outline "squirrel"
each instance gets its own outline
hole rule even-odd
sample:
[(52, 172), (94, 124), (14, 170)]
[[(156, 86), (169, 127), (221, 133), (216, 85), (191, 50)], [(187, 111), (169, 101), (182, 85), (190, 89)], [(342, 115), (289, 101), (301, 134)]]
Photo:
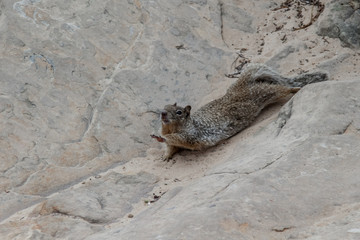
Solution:
[(169, 161), (175, 153), (181, 149), (200, 150), (213, 146), (226, 139), (231, 137), (250, 125), (255, 119), (263, 108), (289, 95), (298, 92), (304, 86), (311, 83), (319, 82), (328, 80), (328, 76), (326, 73), (318, 72), (303, 74), (296, 77), (288, 78), (284, 77), (265, 65), (259, 64), (251, 64), (246, 67), (235, 82), (230, 86), (225, 95), (206, 104), (192, 114), (190, 114), (191, 106), (181, 107), (176, 104), (170, 105), (166, 105), (160, 115), (162, 123), (161, 136), (152, 135), (150, 136), (158, 141), (166, 143), (167, 147), (167, 151), (163, 159)]

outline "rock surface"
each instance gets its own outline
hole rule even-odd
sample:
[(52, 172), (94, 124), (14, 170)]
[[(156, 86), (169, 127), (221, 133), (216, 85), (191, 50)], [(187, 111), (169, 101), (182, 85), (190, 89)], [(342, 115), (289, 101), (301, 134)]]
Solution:
[(319, 23), (319, 27), (317, 33), (322, 36), (328, 36), (332, 38), (338, 38), (347, 46), (358, 48), (360, 47), (360, 28), (359, 24), (360, 20), (360, 0), (341, 0), (339, 1), (332, 1), (327, 4), (327, 10), (323, 18)]
[[(360, 99), (357, 94), (360, 90), (360, 82), (332, 82), (316, 84), (306, 87), (284, 106), (277, 120), (249, 139), (245, 142), (234, 143), (234, 153), (220, 164), (207, 171), (203, 177), (193, 182), (187, 187), (174, 189), (161, 199), (153, 208), (146, 211), (125, 228), (121, 226), (101, 234), (94, 235), (86, 239), (116, 239), (120, 236), (126, 239), (279, 239), (303, 239), (322, 235), (324, 230), (329, 239), (355, 239), (356, 235), (347, 231), (357, 228), (360, 222), (359, 212), (360, 154), (360, 117), (359, 113)], [(337, 212), (345, 210), (348, 214), (333, 222), (327, 219)], [(347, 225), (347, 227), (337, 228), (337, 224)]]
[[(313, 7), (303, 1), (301, 16), (296, 4), (280, 9), (282, 0), (262, 1), (218, 1), (214, 0), (154, 1), (91, 1), (8, 0), (0, 2), (0, 87), (0, 239), (335, 239), (358, 239), (360, 235), (360, 177), (360, 97), (359, 65), (360, 59), (358, 29), (359, 1), (325, 1), (325, 9), (316, 23), (307, 28), (293, 31), (300, 23), (309, 21)], [(234, 80), (225, 78), (224, 74), (233, 72), (241, 57), (237, 59), (236, 51), (254, 62), (266, 63), (285, 75), (293, 75), (308, 71), (324, 70), (330, 73), (332, 81), (306, 86), (279, 110), (283, 103), (269, 107), (251, 127), (217, 147), (201, 152), (184, 151), (175, 156), (176, 162), (167, 163), (159, 161), (164, 149), (148, 136), (159, 129), (158, 112), (163, 105), (176, 102), (182, 105), (191, 104), (195, 110), (205, 103), (221, 95)]]

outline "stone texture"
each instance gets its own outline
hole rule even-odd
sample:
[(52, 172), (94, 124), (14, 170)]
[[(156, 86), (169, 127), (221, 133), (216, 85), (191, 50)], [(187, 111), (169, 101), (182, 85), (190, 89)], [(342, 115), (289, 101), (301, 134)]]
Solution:
[[(356, 67), (360, 61), (357, 45), (357, 31), (358, 1), (325, 1), (326, 7), (318, 22), (305, 30), (291, 31), (299, 22), (295, 8), (274, 11), (284, 1), (242, 1), (192, 0), (118, 1), (114, 0), (94, 1), (4, 0), (0, 4), (0, 239), (272, 239), (357, 239), (359, 235), (359, 134), (360, 124), (359, 73)], [(254, 126), (216, 148), (203, 152), (184, 151), (176, 156), (176, 163), (163, 163), (159, 161), (162, 151), (160, 144), (148, 137), (159, 129), (158, 112), (163, 105), (176, 102), (182, 105), (191, 104), (194, 110), (223, 93), (234, 80), (223, 77), (225, 73), (236, 71), (236, 51), (256, 62), (265, 63), (286, 75), (322, 69), (330, 72), (332, 81), (305, 87), (277, 113), (281, 106), (275, 105)], [(353, 49), (343, 48), (336, 39), (318, 37), (316, 29), (323, 29), (330, 36), (338, 37)], [(304, 15), (309, 16), (312, 8), (305, 5)]]
[(247, 12), (240, 8), (235, 5), (230, 4), (222, 3), (221, 7), (222, 11), (222, 17), (223, 25), (231, 29), (240, 30), (240, 31), (253, 33), (255, 30), (253, 26), (252, 25), (253, 21), (253, 17), (247, 13)]
[(64, 191), (61, 195), (55, 196), (44, 202), (40, 205), (33, 212), (34, 215), (48, 215), (54, 213), (58, 213), (83, 219), (88, 222), (93, 223), (107, 223), (125, 215), (132, 210), (132, 204), (139, 202), (147, 193), (151, 191), (154, 185), (157, 181), (155, 177), (147, 173), (141, 172), (141, 174), (124, 176), (124, 175), (117, 173), (111, 173), (102, 178), (101, 181), (97, 181), (98, 178), (94, 178), (91, 182), (79, 188)]
[[(73, 240), (85, 237), (92, 234), (104, 230), (101, 226), (88, 223), (84, 221), (80, 221), (77, 219), (66, 216), (60, 215), (49, 215), (51, 216), (46, 216), (32, 220), (27, 220), (5, 224), (0, 228), (0, 232), (1, 236), (5, 239), (71, 239)], [(69, 231), (71, 231), (71, 236), (69, 236)]]
[(360, 0), (341, 0), (339, 1), (332, 1), (326, 5), (328, 13), (322, 18), (318, 25), (319, 25), (317, 33), (322, 36), (328, 36), (332, 38), (338, 38), (342, 41), (348, 46), (356, 48), (360, 48), (360, 28), (359, 24), (360, 20)]
[[(18, 222), (12, 222), (4, 224), (0, 227), (0, 235), (8, 239), (25, 239), (28, 237), (31, 239), (82, 239), (105, 228), (101, 224), (109, 223), (130, 213), (133, 209), (133, 204), (140, 202), (146, 197), (151, 197), (149, 193), (158, 181), (156, 176), (143, 172), (132, 175), (125, 175), (113, 172), (109, 172), (103, 176), (98, 175), (89, 179), (78, 186), (73, 187), (51, 197), (46, 200), (38, 198), (36, 202), (43, 201), (32, 210), (28, 218)], [(9, 203), (7, 207), (13, 207)], [(11, 231), (7, 229), (16, 228)], [(10, 208), (11, 212), (15, 208)], [(25, 204), (27, 203), (22, 199)]]
[[(11, 191), (19, 194), (18, 208), (22, 208), (22, 195), (45, 195), (55, 192), (113, 165), (123, 163), (136, 156), (142, 155), (149, 144), (148, 138), (149, 134), (148, 123), (154, 127), (158, 106), (175, 101), (195, 101), (195, 96), (203, 96), (211, 91), (209, 83), (222, 72), (221, 67), (228, 59), (230, 53), (210, 44), (208, 40), (200, 37), (198, 32), (203, 30), (200, 23), (209, 21), (201, 19), (202, 11), (209, 14), (202, 1), (190, 3), (200, 6), (196, 10), (184, 3), (180, 5), (176, 12), (167, 12), (172, 3), (158, 2), (140, 2), (108, 1), (96, 2), (82, 1), (74, 2), (24, 1), (6, 1), (2, 3), (1, 31), (2, 55), (0, 67), (2, 88), (0, 93), (1, 127), (1, 191)], [(5, 217), (2, 211), (8, 211), (6, 203), (0, 207), (1, 219)], [(193, 20), (188, 16), (198, 16), (198, 21)], [(184, 49), (176, 49), (180, 44), (184, 44)], [(204, 79), (199, 82), (192, 79)], [(188, 91), (179, 91), (185, 87)], [(161, 97), (155, 93), (161, 91)]]
[[(359, 222), (358, 214), (360, 197), (359, 193), (360, 145), (360, 116), (359, 112), (360, 100), (357, 94), (360, 90), (360, 82), (331, 82), (315, 84), (306, 87), (289, 102), (280, 113), (278, 119), (248, 141), (234, 146), (237, 150), (223, 163), (212, 169), (203, 177), (184, 189), (176, 189), (158, 202), (157, 206), (145, 213), (125, 228), (119, 228), (100, 234), (96, 234), (86, 239), (116, 239), (120, 236), (126, 239), (248, 239), (294, 239), (315, 238), (319, 236), (326, 236), (330, 239), (355, 239), (356, 233), (350, 232)], [(347, 209), (347, 213), (340, 214), (339, 218), (327, 219), (336, 212), (341, 212), (341, 209)], [(319, 221), (324, 224), (317, 228)], [(337, 227), (345, 223), (347, 227)], [(354, 133), (349, 129), (355, 129)]]

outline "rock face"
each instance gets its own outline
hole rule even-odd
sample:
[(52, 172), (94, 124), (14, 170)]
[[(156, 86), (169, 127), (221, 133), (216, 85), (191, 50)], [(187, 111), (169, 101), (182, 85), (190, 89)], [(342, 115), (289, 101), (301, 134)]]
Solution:
[[(359, 1), (323, 1), (327, 6), (316, 24), (299, 31), (292, 30), (301, 21), (307, 22), (311, 14), (312, 5), (301, 0), (303, 12), (300, 16), (295, 6), (280, 8), (282, 1), (218, 1), (214, 0), (154, 1), (85, 1), (7, 0), (0, 3), (0, 183), (0, 239), (314, 239), (358, 239), (360, 235), (359, 173), (360, 169), (360, 86), (358, 65), (360, 61), (358, 30)], [(234, 80), (225, 78), (224, 73), (231, 73), (242, 58), (236, 56), (245, 56), (253, 62), (265, 63), (288, 76), (306, 71), (325, 70), (331, 74), (331, 81), (307, 86), (280, 109), (281, 105), (276, 105), (267, 110), (253, 126), (219, 146), (204, 152), (184, 151), (175, 156), (175, 163), (159, 162), (163, 149), (148, 136), (159, 129), (158, 112), (163, 105), (177, 102), (182, 105), (191, 104), (194, 110), (210, 100), (220, 96)], [(339, 39), (320, 37), (316, 34), (338, 38), (353, 48), (343, 48)]]
[[(358, 235), (351, 234), (351, 229), (358, 229), (359, 220), (359, 202), (360, 136), (359, 132), (360, 124), (359, 110), (360, 100), (357, 94), (360, 90), (360, 81), (355, 82), (333, 82), (314, 84), (306, 87), (282, 108), (277, 120), (244, 143), (233, 144), (236, 151), (221, 164), (211, 169), (200, 179), (183, 189), (175, 189), (160, 200), (154, 208), (148, 210), (140, 217), (136, 219), (126, 228), (119, 227), (103, 234), (96, 234), (86, 239), (116, 239), (120, 236), (125, 239), (280, 239), (302, 239), (326, 236), (330, 239), (350, 239)], [(332, 220), (330, 216), (343, 211), (349, 212)]]
[(327, 4), (327, 10), (325, 15), (319, 23), (319, 27), (317, 33), (322, 36), (328, 36), (332, 38), (338, 38), (342, 41), (348, 46), (356, 48), (360, 48), (360, 28), (359, 24), (360, 20), (360, 0), (341, 0), (339, 1), (332, 1)]
[[(145, 150), (153, 143), (149, 139), (149, 125), (153, 128), (157, 115), (154, 111), (165, 104), (175, 101), (184, 101), (195, 102), (197, 96), (203, 96), (211, 91), (211, 82), (224, 70), (220, 70), (229, 58), (230, 54), (217, 47), (213, 47), (207, 39), (195, 36), (197, 31), (203, 31), (204, 26), (200, 26), (201, 22), (189, 17), (197, 11), (190, 5), (185, 3), (178, 7), (177, 16), (169, 13), (163, 14), (171, 4), (144, 2), (103, 1), (95, 4), (85, 1), (70, 3), (46, 1), (9, 1), (2, 3), (1, 32), (2, 49), (1, 70), (1, 91), (0, 95), (1, 123), (1, 198), (8, 202), (0, 206), (0, 220), (26, 206), (25, 202), (37, 202), (41, 197), (57, 191), (116, 164), (121, 164), (136, 156), (143, 155)], [(18, 194), (15, 201), (7, 196), (4, 191)], [(219, 24), (206, 23), (214, 28), (214, 32), (220, 29)], [(205, 79), (201, 81), (193, 81), (193, 79)], [(184, 48), (175, 48), (182, 44)], [(209, 10), (202, 14), (210, 14)]]

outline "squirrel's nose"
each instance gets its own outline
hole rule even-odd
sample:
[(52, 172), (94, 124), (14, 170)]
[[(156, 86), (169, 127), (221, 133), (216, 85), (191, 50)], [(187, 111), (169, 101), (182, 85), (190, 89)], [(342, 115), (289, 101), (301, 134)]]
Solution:
[(167, 112), (161, 112), (161, 117), (166, 117), (167, 116)]

